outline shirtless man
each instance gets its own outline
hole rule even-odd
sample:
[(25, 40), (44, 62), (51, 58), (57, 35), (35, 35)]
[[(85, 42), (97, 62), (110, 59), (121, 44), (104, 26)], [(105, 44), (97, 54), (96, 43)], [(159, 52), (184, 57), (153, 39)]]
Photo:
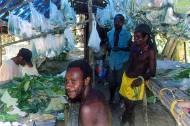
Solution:
[(79, 126), (111, 126), (111, 113), (109, 108), (108, 105), (107, 105), (104, 97), (100, 92), (93, 89), (92, 90), (91, 83), (92, 75), (92, 71), (88, 63), (83, 60), (78, 60), (71, 62), (68, 66), (66, 74), (66, 79), (65, 86), (68, 97), (72, 100), (76, 100), (77, 98), (81, 103), (80, 102), (79, 119)]
[(131, 48), (129, 59), (129, 61), (127, 65), (126, 70), (123, 76), (122, 81), (122, 82), (119, 93), (123, 97), (125, 105), (125, 111), (122, 116), (121, 125), (121, 126), (125, 124), (127, 122), (129, 122), (130, 126), (134, 126), (134, 117), (133, 113), (134, 107), (137, 102), (142, 100), (144, 95), (144, 80), (148, 80), (150, 77), (155, 76), (156, 70), (156, 49), (154, 45), (151, 40), (151, 31), (148, 25), (144, 24), (140, 24), (135, 28), (134, 37), (134, 41)]

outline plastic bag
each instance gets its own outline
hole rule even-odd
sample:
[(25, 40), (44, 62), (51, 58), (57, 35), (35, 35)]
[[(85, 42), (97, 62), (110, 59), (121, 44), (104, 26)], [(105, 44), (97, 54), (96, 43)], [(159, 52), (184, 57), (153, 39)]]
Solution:
[(50, 28), (49, 21), (45, 18), (46, 17), (38, 12), (37, 11), (34, 7), (32, 3), (28, 4), (30, 5), (31, 15), (31, 20), (32, 28), (38, 31), (47, 32)]
[(43, 37), (41, 37), (39, 38), (31, 40), (33, 41), (33, 47), (34, 45), (33, 50), (36, 50), (37, 54), (37, 56), (44, 56), (46, 51), (46, 49), (45, 38)]
[(60, 27), (64, 25), (64, 21), (63, 23), (64, 18), (62, 13), (60, 13), (62, 12), (58, 10), (56, 5), (52, 2), (50, 0), (50, 21), (51, 25), (58, 27)]
[(75, 43), (73, 35), (70, 29), (71, 28), (66, 28), (64, 32), (64, 35), (65, 39), (64, 37), (65, 41), (65, 45), (64, 49), (67, 51), (70, 51), (75, 48)]
[(110, 9), (108, 4), (104, 9), (101, 9), (97, 8), (96, 19), (98, 24), (102, 27), (107, 27), (112, 26), (111, 15)]
[(19, 17), (15, 15), (14, 16), (11, 12), (9, 15), (8, 24), (8, 30), (9, 34), (15, 35), (18, 36), (20, 35), (20, 26)]
[(126, 9), (125, 2), (126, 4), (125, 0), (117, 1), (119, 0), (113, 0), (113, 3), (115, 11), (115, 15), (114, 16), (117, 14), (121, 14), (125, 17), (126, 17), (126, 13), (125, 12)]
[(76, 13), (75, 13), (73, 8), (71, 8), (71, 6), (69, 2), (67, 1), (69, 0), (61, 0), (61, 12), (64, 16), (64, 17), (66, 24), (74, 24), (76, 21)]
[(175, 25), (176, 24), (179, 22), (179, 18), (175, 16), (173, 11), (172, 7), (169, 7), (167, 10), (165, 17), (164, 23), (165, 22), (167, 24)]
[(96, 22), (93, 14), (92, 28), (92, 31), (90, 35), (89, 42), (88, 40), (88, 45), (91, 49), (92, 48), (93, 51), (95, 52), (99, 52), (100, 50), (100, 41), (101, 41), (98, 33), (96, 27)]
[(23, 37), (31, 37), (33, 33), (32, 30), (32, 25), (28, 22), (21, 19), (20, 20), (20, 27), (21, 25), (20, 29), (21, 27), (20, 32), (20, 36)]
[(144, 10), (142, 11), (147, 10), (154, 8), (160, 8), (167, 4), (167, 0), (136, 0), (136, 5), (139, 9), (140, 7), (140, 10)]

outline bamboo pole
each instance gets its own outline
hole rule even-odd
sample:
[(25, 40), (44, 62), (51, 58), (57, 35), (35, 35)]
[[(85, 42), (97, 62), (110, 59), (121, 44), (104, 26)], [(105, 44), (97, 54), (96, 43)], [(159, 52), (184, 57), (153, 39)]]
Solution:
[(185, 63), (187, 63), (187, 51), (186, 42), (184, 42), (184, 55)]
[(167, 57), (169, 59), (173, 58), (172, 57), (173, 52), (174, 53), (176, 47), (179, 40), (174, 40), (171, 44), (171, 46), (169, 52), (166, 54), (168, 54)]
[[(164, 106), (171, 112), (171, 107), (175, 100), (179, 100), (183, 99), (184, 100), (188, 100), (188, 96), (181, 91), (181, 90), (174, 88), (166, 87), (168, 88), (163, 88), (162, 83), (160, 78), (156, 79), (151, 79), (148, 84), (147, 82), (147, 86), (153, 93), (153, 94), (159, 98)], [(184, 110), (177, 105), (174, 105), (174, 106), (173, 110), (174, 114), (172, 114), (175, 119), (179, 125), (180, 124), (182, 126), (190, 126), (190, 114), (184, 111), (182, 111)]]

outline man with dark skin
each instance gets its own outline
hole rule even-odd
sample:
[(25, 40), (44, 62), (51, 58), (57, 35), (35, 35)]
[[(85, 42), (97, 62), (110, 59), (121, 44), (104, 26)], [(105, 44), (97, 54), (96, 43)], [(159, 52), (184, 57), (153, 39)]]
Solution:
[(0, 67), (0, 84), (4, 84), (8, 82), (14, 78), (15, 77), (21, 77), (22, 73), (22, 71), (20, 67), (21, 66), (25, 67), (23, 66), (27, 65), (29, 67), (33, 67), (32, 60), (31, 62), (32, 58), (32, 53), (29, 49), (23, 48), (21, 48), (16, 56), (8, 60), (4, 61)]
[(110, 101), (109, 99), (110, 104), (120, 101), (118, 100), (116, 96), (115, 98), (115, 93), (117, 93), (121, 83), (121, 79), (122, 77), (124, 64), (127, 62), (129, 55), (129, 49), (132, 37), (130, 32), (126, 30), (124, 26), (123, 26), (125, 19), (123, 15), (121, 14), (117, 14), (114, 18), (114, 27), (107, 33), (108, 39), (108, 49), (110, 52), (110, 54), (108, 58), (110, 71), (109, 76), (110, 86), (109, 84), (110, 92)]
[[(122, 83), (119, 92), (122, 97), (124, 100), (125, 106), (125, 110), (122, 116), (121, 125), (122, 126), (127, 122), (131, 125), (129, 126), (134, 126), (134, 110), (135, 104), (142, 100), (144, 95), (144, 80), (148, 80), (150, 77), (155, 76), (156, 70), (156, 49), (154, 45), (151, 40), (151, 31), (148, 25), (144, 24), (140, 24), (135, 28), (134, 37), (134, 41), (131, 47), (131, 49), (128, 63), (124, 74), (122, 79)], [(135, 94), (136, 95), (138, 96), (136, 98)], [(138, 91), (136, 90), (138, 87)]]
[(92, 89), (91, 83), (92, 73), (91, 67), (89, 65), (86, 61), (82, 60), (78, 60), (71, 62), (68, 66), (66, 74), (65, 86), (68, 97), (72, 100), (78, 100), (80, 101), (79, 120), (79, 126), (111, 126), (111, 113), (109, 107), (106, 102), (104, 96), (99, 91)]

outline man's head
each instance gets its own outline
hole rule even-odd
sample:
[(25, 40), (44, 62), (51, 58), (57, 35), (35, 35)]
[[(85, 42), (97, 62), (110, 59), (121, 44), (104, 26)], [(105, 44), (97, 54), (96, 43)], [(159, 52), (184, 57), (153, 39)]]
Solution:
[(18, 64), (23, 66), (28, 65), (30, 67), (34, 66), (32, 64), (31, 58), (32, 60), (32, 53), (29, 49), (23, 48), (21, 48), (18, 53), (16, 57), (17, 59)]
[(148, 40), (149, 41), (151, 33), (151, 31), (150, 27), (146, 24), (142, 24), (138, 25), (135, 29), (134, 36), (134, 42), (138, 45), (142, 45), (147, 44)]
[(73, 61), (68, 65), (65, 79), (65, 86), (67, 94), (70, 99), (74, 99), (79, 98), (83, 95), (85, 88), (85, 87), (90, 86), (90, 82), (92, 77), (92, 70), (89, 64), (84, 60), (75, 60), (77, 61)]
[(117, 14), (114, 18), (114, 25), (115, 29), (121, 29), (124, 23), (125, 18), (124, 17), (122, 14)]

